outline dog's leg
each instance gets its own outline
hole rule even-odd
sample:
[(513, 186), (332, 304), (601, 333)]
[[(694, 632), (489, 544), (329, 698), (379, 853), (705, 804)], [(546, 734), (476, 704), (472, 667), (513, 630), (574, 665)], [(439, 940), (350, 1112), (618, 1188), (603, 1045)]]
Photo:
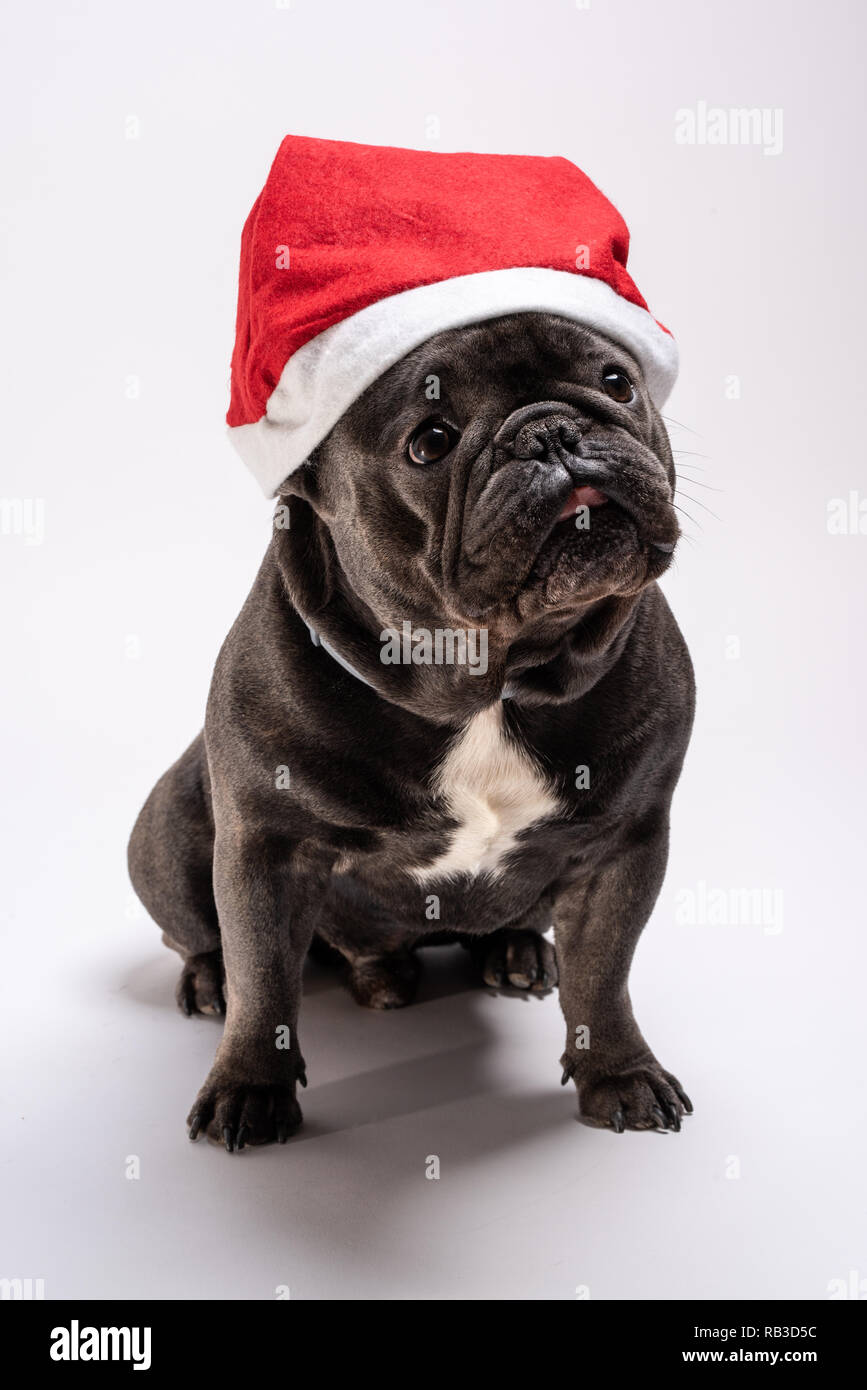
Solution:
[(651, 912), (663, 880), (667, 854), (667, 816), (637, 830), (635, 836), (618, 858), (583, 882), (564, 891), (554, 903), (554, 921), (560, 979), (560, 999), (567, 1025), (567, 1044), (562, 1059), (564, 1085), (571, 1076), (578, 1090), (581, 1116), (586, 1123), (615, 1130), (680, 1128), (682, 1114), (693, 1109), (678, 1080), (660, 1066), (642, 1035), (634, 1017), (628, 991), (628, 973), (637, 940)]
[(302, 1122), (295, 1091), (297, 1081), (306, 1084), (305, 1064), (299, 1047), (298, 1028), (302, 968), (315, 924), (315, 903), (322, 890), (321, 877), (309, 859), (302, 863), (296, 848), (233, 822), (231, 830), (221, 830), (219, 818), (214, 857), (214, 885), (223, 943), (226, 974), (226, 1024), (214, 1065), (188, 1116), (191, 1139), (203, 1132), (224, 1143), (229, 1152), (247, 1145), (285, 1140)]
[(342, 964), (345, 982), (357, 1003), (365, 1007), (380, 1009), (396, 1009), (410, 1004), (415, 996), (421, 972), (421, 962), (412, 947), (415, 938), (396, 926), (385, 910), (371, 898), (359, 884), (345, 878), (330, 884), (317, 923), (317, 933)]
[(212, 886), (214, 826), (211, 814), (209, 776), (201, 733), (172, 767), (160, 778), (139, 814), (129, 842), (128, 857), (130, 876), (135, 890), (154, 920), (163, 928), (163, 943), (178, 953), (184, 962), (176, 989), (176, 1000), (183, 1013), (224, 1014), (223, 969), (219, 927)]

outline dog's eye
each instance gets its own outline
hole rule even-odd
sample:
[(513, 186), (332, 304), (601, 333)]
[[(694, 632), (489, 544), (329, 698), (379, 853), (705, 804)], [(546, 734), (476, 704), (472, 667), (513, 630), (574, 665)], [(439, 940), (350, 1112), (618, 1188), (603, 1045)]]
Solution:
[(417, 429), (408, 444), (407, 455), (411, 462), (422, 465), (438, 462), (450, 452), (457, 440), (457, 433), (443, 421), (429, 420)]
[(632, 384), (627, 376), (619, 370), (612, 369), (605, 372), (602, 379), (604, 389), (609, 396), (619, 403), (630, 403), (634, 397), (634, 390)]

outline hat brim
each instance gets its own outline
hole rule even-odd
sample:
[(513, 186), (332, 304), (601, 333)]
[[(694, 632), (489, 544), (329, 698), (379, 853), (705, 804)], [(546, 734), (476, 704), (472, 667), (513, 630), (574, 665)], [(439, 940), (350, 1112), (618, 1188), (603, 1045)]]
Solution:
[(639, 361), (651, 399), (659, 409), (668, 397), (678, 374), (678, 350), (673, 338), (647, 310), (621, 297), (604, 281), (582, 274), (536, 267), (519, 267), (471, 274), (415, 287), (367, 306), (306, 342), (287, 362), (260, 421), (229, 428), (230, 440), (268, 497), (275, 496), (284, 480), (304, 462), (355, 400), (394, 363), (438, 332), (517, 312), (550, 311), (594, 329), (625, 348)]

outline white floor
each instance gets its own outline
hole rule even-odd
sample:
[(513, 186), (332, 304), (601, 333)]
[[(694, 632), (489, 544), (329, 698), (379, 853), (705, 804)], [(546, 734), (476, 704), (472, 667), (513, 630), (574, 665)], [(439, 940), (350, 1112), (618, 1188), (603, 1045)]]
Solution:
[[(44, 1279), (47, 1297), (271, 1298), (284, 1285), (299, 1299), (572, 1299), (581, 1288), (593, 1298), (828, 1297), (829, 1282), (866, 1269), (863, 1189), (864, 1107), (854, 1023), (862, 982), (825, 965), (828, 949), (809, 924), (795, 919), (777, 936), (757, 927), (684, 927), (665, 896), (640, 950), (633, 989), (638, 1015), (664, 1063), (677, 1071), (697, 1104), (680, 1136), (608, 1135), (577, 1124), (573, 1095), (558, 1085), (562, 1024), (556, 999), (526, 1001), (468, 988), (462, 951), (430, 950), (423, 998), (406, 1011), (382, 1014), (361, 1010), (321, 966), (309, 968), (302, 1034), (310, 1075), (303, 1130), (287, 1146), (229, 1156), (215, 1146), (187, 1142), (182, 1119), (210, 1063), (221, 1024), (177, 1014), (171, 997), (177, 965), (146, 918), (130, 921), (105, 908), (106, 846), (120, 853), (123, 827), (108, 815), (88, 826), (70, 815), (59, 862), (46, 857), (31, 882), (31, 908), (5, 946), (6, 1020), (13, 1042), (3, 1050), (3, 1091), (10, 1132), (2, 1145), (3, 1275)], [(88, 916), (69, 900), (69, 883), (90, 890)], [(425, 1176), (432, 1155), (439, 1158), (440, 1179)]]

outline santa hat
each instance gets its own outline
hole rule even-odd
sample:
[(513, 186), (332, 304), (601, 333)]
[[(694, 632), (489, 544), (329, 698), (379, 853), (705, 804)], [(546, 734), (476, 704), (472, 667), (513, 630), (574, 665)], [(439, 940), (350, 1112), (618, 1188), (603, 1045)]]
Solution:
[(592, 328), (628, 349), (640, 362), (651, 397), (660, 407), (677, 377), (677, 349), (669, 332), (653, 318), (626, 269), (629, 233), (618, 211), (576, 166), (564, 158), (422, 151), (286, 136), (243, 230), (229, 424), (231, 440), (268, 496), (274, 495), (285, 478), (305, 461), (355, 399), (392, 364), (439, 331), (515, 312), (549, 311)]

